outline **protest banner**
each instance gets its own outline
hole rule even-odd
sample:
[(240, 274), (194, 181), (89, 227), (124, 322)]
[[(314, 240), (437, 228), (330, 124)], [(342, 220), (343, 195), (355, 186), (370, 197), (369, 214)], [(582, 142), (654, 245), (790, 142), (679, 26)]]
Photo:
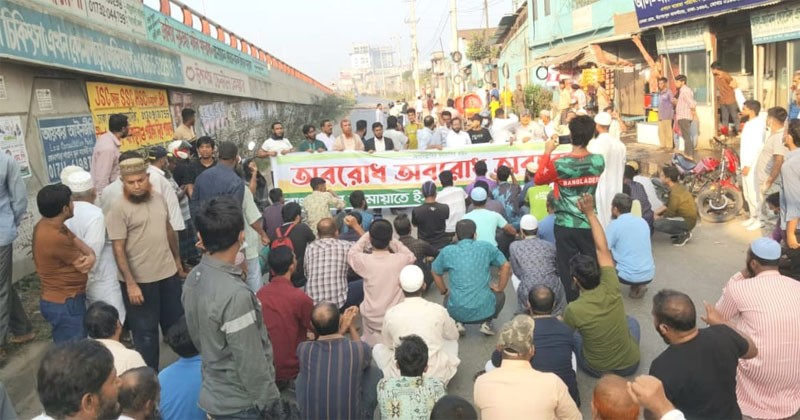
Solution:
[(60, 174), (64, 167), (72, 165), (79, 166), (89, 171), (94, 147), (96, 140), (95, 129), (90, 115), (79, 115), (68, 117), (42, 118), (38, 119), (39, 133), (43, 147), (46, 168), (50, 182), (60, 182)]
[[(411, 207), (423, 203), (421, 185), (429, 180), (438, 182), (438, 174), (446, 169), (452, 171), (456, 186), (465, 186), (474, 180), (474, 164), (480, 160), (485, 160), (491, 174), (501, 165), (508, 166), (522, 183), (526, 165), (532, 162), (538, 164), (544, 149), (544, 143), (530, 143), (523, 145), (478, 145), (444, 150), (383, 152), (370, 154), (363, 152), (294, 153), (271, 158), (271, 165), (276, 186), (282, 189), (285, 198), (290, 201), (299, 201), (311, 192), (309, 185), (311, 178), (318, 177), (325, 179), (329, 188), (346, 199), (355, 190), (363, 190), (371, 208), (395, 207)], [(558, 148), (554, 153), (559, 155), (571, 151), (570, 146), (565, 145)]]
[(108, 117), (113, 114), (126, 114), (129, 119), (129, 136), (122, 140), (121, 151), (127, 151), (164, 143), (171, 141), (174, 136), (174, 132), (166, 90), (145, 88), (125, 85), (91, 82), (87, 82), (87, 90), (96, 133), (98, 136), (108, 131)]

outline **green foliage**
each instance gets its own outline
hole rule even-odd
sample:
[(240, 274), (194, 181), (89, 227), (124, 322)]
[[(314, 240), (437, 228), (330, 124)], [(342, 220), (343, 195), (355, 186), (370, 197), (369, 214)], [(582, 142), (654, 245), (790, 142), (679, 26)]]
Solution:
[(494, 52), (488, 41), (487, 36), (475, 36), (468, 44), (466, 53), (466, 57), (473, 62), (482, 62), (492, 57)]
[(535, 118), (541, 110), (547, 110), (551, 109), (552, 101), (552, 91), (546, 87), (535, 84), (530, 84), (525, 86), (524, 90), (525, 94), (525, 106), (530, 112)]

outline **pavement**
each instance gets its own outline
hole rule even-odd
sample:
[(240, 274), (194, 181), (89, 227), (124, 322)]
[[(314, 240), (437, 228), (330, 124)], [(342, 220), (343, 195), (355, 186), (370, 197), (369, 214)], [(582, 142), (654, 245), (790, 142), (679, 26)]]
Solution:
[[(692, 240), (683, 247), (673, 247), (667, 235), (657, 234), (653, 237), (653, 250), (656, 263), (656, 276), (645, 297), (639, 300), (629, 299), (626, 286), (621, 286), (626, 312), (638, 320), (641, 326), (641, 361), (638, 374), (647, 373), (652, 360), (665, 349), (665, 345), (652, 326), (651, 307), (653, 293), (662, 288), (678, 289), (689, 294), (697, 307), (698, 316), (704, 313), (703, 301), (714, 303), (719, 298), (722, 288), (731, 276), (743, 268), (749, 242), (758, 237), (759, 232), (746, 232), (737, 219), (726, 224), (697, 223)], [(31, 418), (41, 413), (41, 408), (35, 392), (35, 374), (42, 356), (49, 346), (49, 342), (34, 342), (15, 354), (0, 371), (0, 379), (4, 382), (20, 418)], [(467, 334), (459, 340), (461, 364), (458, 372), (449, 385), (448, 393), (460, 396), (472, 401), (474, 375), (482, 370), (496, 344), (496, 338), (483, 336), (475, 326), (467, 326)], [(660, 165), (669, 161), (670, 154), (653, 146), (632, 143), (629, 136), (626, 140), (629, 159), (638, 159), (642, 164), (644, 174), (654, 173)], [(585, 418), (591, 418), (591, 392), (597, 380), (578, 371), (578, 380), (582, 403), (581, 410)], [(506, 305), (495, 324), (496, 329), (513, 317), (516, 306), (516, 296), (511, 286), (506, 289)], [(161, 366), (167, 366), (177, 358), (166, 345), (162, 345)], [(433, 287), (425, 296), (430, 300), (441, 304), (441, 297)], [(700, 156), (719, 152), (701, 151)], [(391, 217), (387, 210), (386, 217)]]

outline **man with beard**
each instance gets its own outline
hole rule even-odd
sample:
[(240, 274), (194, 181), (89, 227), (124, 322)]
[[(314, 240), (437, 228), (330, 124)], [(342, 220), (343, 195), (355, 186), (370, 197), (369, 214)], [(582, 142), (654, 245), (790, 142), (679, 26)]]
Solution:
[(690, 297), (684, 293), (675, 290), (663, 289), (654, 296), (652, 313), (655, 329), (669, 347), (652, 362), (649, 373), (662, 381), (667, 398), (688, 418), (718, 419), (741, 418), (742, 414), (737, 401), (736, 388), (737, 380), (736, 375), (739, 359), (751, 359), (757, 355), (758, 349), (750, 338), (736, 331), (727, 323), (712, 319), (713, 307), (706, 303), (707, 317), (703, 318), (710, 326), (699, 330), (696, 325), (696, 309)]
[(96, 341), (83, 339), (54, 346), (47, 351), (43, 358), (37, 373), (37, 393), (44, 410), (43, 414), (34, 419), (38, 420), (67, 419), (108, 419), (117, 418), (122, 411), (118, 399), (120, 381), (115, 370), (113, 356), (103, 345)]
[(91, 161), (91, 173), (96, 191), (101, 193), (106, 186), (118, 178), (120, 170), (118, 161), (120, 156), (120, 148), (122, 139), (128, 136), (129, 132), (129, 127), (128, 116), (121, 114), (112, 114), (109, 118), (109, 130), (105, 133), (97, 138)]
[(66, 227), (65, 221), (73, 217), (74, 209), (71, 193), (68, 187), (62, 184), (44, 186), (37, 194), (37, 205), (41, 218), (34, 228), (32, 242), (33, 258), (36, 270), (41, 280), (41, 292), (40, 309), (42, 316), (52, 325), (52, 336), (55, 343), (85, 338), (84, 318), (86, 311), (86, 291), (87, 275), (95, 264), (96, 260), (95, 252)]
[(342, 134), (335, 139), (332, 150), (335, 151), (364, 151), (364, 145), (360, 136), (354, 133), (353, 133), (351, 121), (347, 119), (343, 119), (340, 123)]
[(447, 133), (446, 137), (445, 142), (447, 148), (457, 148), (466, 146), (471, 144), (471, 140), (470, 135), (466, 132), (462, 130), (462, 122), (460, 118), (456, 117), (451, 120), (451, 130)]
[(157, 376), (154, 370), (148, 367), (142, 367), (129, 370), (120, 376), (121, 383), (118, 398), (122, 413), (118, 420), (154, 420), (162, 418), (158, 410), (160, 399), (160, 387)]
[(112, 242), (115, 259), (125, 285), (122, 290), (128, 316), (128, 324), (132, 330), (135, 349), (140, 352), (148, 366), (157, 369), (159, 361), (159, 324), (164, 332), (184, 313), (180, 302), (182, 283), (181, 278), (185, 276), (178, 248), (177, 237), (169, 222), (167, 206), (161, 195), (152, 191), (144, 160), (135, 158), (123, 161), (120, 165), (124, 197), (116, 202), (108, 212), (106, 221), (109, 238)]
[[(332, 150), (334, 144), (335, 138), (333, 135), (333, 122), (327, 119), (323, 119), (320, 125), (320, 132), (316, 134), (316, 139), (323, 142), (325, 146), (326, 150)], [(366, 121), (364, 125), (366, 128)]]

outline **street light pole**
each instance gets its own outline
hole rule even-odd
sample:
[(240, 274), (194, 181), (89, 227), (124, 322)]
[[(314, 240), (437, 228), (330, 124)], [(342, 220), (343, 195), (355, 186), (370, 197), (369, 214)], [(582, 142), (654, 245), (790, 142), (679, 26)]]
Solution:
[(451, 22), (451, 47), (450, 74), (447, 83), (448, 85), (452, 84), (453, 88), (453, 93), (455, 94), (458, 88), (456, 87), (453, 79), (456, 74), (458, 74), (458, 63), (455, 63), (452, 59), (452, 53), (458, 51), (458, 33), (457, 14), (457, 0), (451, 0), (451, 14), (450, 18)]
[(418, 21), (416, 17), (416, 13), (415, 0), (409, 0), (410, 4), (410, 19), (406, 22), (410, 24), (412, 43), (411, 47), (412, 59), (412, 69), (414, 84), (414, 97), (421, 95), (419, 72), (419, 63), (417, 39), (417, 25)]

